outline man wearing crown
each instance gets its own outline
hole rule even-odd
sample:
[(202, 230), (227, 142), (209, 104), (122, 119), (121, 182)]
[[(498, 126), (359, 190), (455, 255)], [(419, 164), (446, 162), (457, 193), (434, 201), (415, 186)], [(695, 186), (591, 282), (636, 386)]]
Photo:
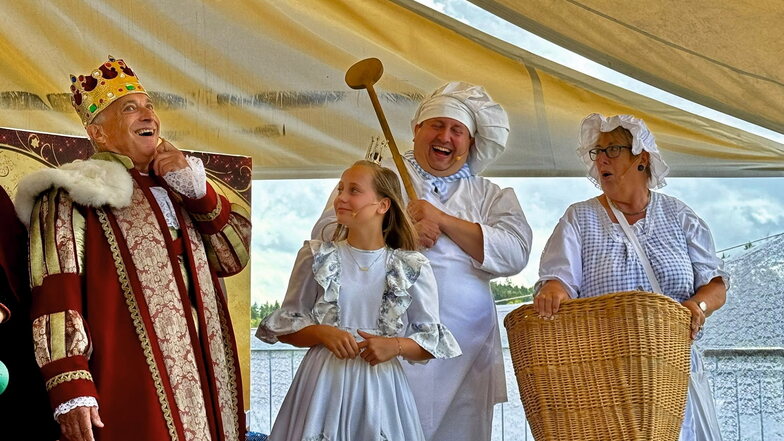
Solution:
[(200, 159), (188, 157), (160, 137), (160, 123), (150, 98), (132, 70), (122, 60), (111, 58), (90, 74), (71, 78), (72, 101), (97, 152), (91, 159), (37, 172), (21, 181), (16, 199), (18, 216), (29, 224), (33, 330), (36, 358), (44, 377), (54, 413), (66, 440), (233, 440), (244, 439), (245, 424), (237, 353), (225, 297), (216, 278), (238, 273), (248, 261), (250, 226), (247, 213), (217, 194), (208, 181)]

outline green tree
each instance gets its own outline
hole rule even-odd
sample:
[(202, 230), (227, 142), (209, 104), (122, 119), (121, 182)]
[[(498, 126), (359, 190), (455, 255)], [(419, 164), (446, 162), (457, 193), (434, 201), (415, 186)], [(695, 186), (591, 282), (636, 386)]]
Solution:
[(271, 304), (268, 302), (262, 305), (255, 302), (251, 307), (251, 327), (253, 328), (257, 327), (264, 318), (275, 310), (280, 308), (280, 305), (278, 301), (275, 301), (275, 303)]
[(491, 281), (491, 290), (493, 297), (497, 304), (505, 304), (528, 303), (532, 302), (533, 288), (515, 285), (508, 279), (506, 279), (502, 282)]

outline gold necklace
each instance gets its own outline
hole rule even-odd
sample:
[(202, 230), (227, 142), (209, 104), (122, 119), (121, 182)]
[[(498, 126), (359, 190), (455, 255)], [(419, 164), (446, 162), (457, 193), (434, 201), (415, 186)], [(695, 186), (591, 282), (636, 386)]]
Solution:
[(645, 205), (640, 211), (632, 213), (629, 213), (622, 211), (612, 199), (607, 196), (606, 196), (609, 203), (619, 211), (623, 214), (627, 216), (633, 216), (638, 215), (644, 213), (647, 209), (651, 201), (651, 196), (649, 191), (648, 196), (649, 196), (648, 200)]
[(369, 265), (365, 267), (361, 266), (355, 258), (353, 254), (352, 245), (347, 244), (350, 257), (361, 271), (365, 272), (369, 271), (380, 258), (381, 256), (386, 254), (386, 247), (384, 247), (383, 252), (379, 252), (377, 256)]

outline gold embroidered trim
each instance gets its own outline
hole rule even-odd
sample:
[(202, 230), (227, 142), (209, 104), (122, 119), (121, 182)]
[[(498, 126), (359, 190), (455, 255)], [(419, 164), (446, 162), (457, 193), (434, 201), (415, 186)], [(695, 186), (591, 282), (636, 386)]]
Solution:
[(29, 248), (30, 253), (29, 258), (31, 283), (33, 288), (41, 286), (45, 274), (43, 245), (41, 236), (40, 215), (42, 198), (37, 198), (35, 202), (30, 221)]
[(232, 223), (228, 223), (223, 229), (222, 231), (234, 252), (236, 252), (238, 269), (243, 268), (249, 261), (249, 256), (248, 249), (236, 227)]
[(250, 220), (250, 214), (247, 209), (245, 209), (242, 205), (234, 203), (231, 203), (231, 211), (247, 220)]
[(49, 323), (50, 355), (52, 361), (61, 359), (66, 357), (65, 338), (65, 312), (57, 312), (49, 315)]
[(207, 213), (190, 213), (192, 218), (200, 222), (208, 222), (213, 220), (217, 218), (221, 214), (222, 208), (222, 201), (219, 196), (217, 199), (217, 205), (211, 212)]
[(58, 191), (54, 189), (49, 192), (47, 201), (48, 209), (46, 218), (45, 239), (45, 259), (48, 274), (58, 274), (62, 272), (60, 265), (60, 261), (57, 249), (56, 235), (57, 229), (56, 221), (58, 209), (57, 198)]
[[(216, 327), (211, 327), (207, 323), (208, 331), (207, 336), (213, 355), (212, 361), (223, 359), (220, 367), (215, 367), (214, 373), (215, 379), (218, 384), (218, 400), (225, 439), (237, 439), (241, 432), (238, 419), (239, 407), (238, 373), (235, 368), (234, 348), (231, 344), (229, 333), (228, 316), (224, 314), (220, 302), (219, 287), (212, 284), (210, 267), (204, 260), (207, 255), (206, 250), (208, 242), (198, 240), (200, 236), (191, 220), (187, 218), (184, 227), (188, 232), (189, 242), (193, 250), (194, 264), (196, 271), (195, 277), (200, 281), (201, 293), (204, 303), (205, 311), (210, 311), (213, 317), (218, 317)], [(210, 328), (215, 332), (209, 332)], [(225, 383), (221, 381), (224, 377)], [(222, 388), (221, 384), (226, 384)]]
[(75, 245), (75, 250), (77, 265), (76, 273), (82, 274), (84, 270), (85, 239), (86, 229), (86, 223), (85, 219), (79, 211), (72, 206), (72, 228)]
[[(229, 376), (229, 388), (233, 395), (232, 406), (234, 413), (233, 417), (235, 434), (240, 434), (239, 420), (236, 415), (239, 413), (239, 394), (243, 393), (238, 388), (237, 373), (235, 369), (234, 350), (231, 344), (230, 333), (226, 320), (226, 315), (222, 313), (221, 307), (219, 301), (215, 303), (218, 309), (223, 338), (222, 339), (226, 356), (227, 372)], [(216, 298), (219, 293), (215, 293)]]
[(62, 384), (70, 381), (79, 380), (85, 380), (94, 381), (89, 371), (83, 370), (78, 370), (76, 371), (72, 371), (59, 374), (51, 378), (47, 381), (45, 386), (47, 391), (50, 391), (56, 387)]
[(99, 220), (110, 247), (120, 283), (133, 323), (151, 373), (161, 407), (167, 426), (171, 440), (177, 440), (178, 438), (171, 409), (164, 389), (162, 379), (153, 355), (152, 345), (146, 332), (139, 308), (130, 285), (130, 281), (121, 255), (117, 241), (108, 219), (108, 215), (101, 209), (96, 209)]

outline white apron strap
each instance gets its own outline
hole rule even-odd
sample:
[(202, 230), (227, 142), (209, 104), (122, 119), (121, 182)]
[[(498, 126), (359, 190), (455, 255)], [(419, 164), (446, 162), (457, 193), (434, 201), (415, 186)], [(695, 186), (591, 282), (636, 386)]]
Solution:
[(636, 252), (648, 277), (654, 292), (656, 293), (663, 294), (657, 279), (650, 264), (649, 260), (642, 247), (637, 237), (631, 229), (625, 217), (610, 199), (611, 198), (607, 198), (609, 205), (620, 225)]

